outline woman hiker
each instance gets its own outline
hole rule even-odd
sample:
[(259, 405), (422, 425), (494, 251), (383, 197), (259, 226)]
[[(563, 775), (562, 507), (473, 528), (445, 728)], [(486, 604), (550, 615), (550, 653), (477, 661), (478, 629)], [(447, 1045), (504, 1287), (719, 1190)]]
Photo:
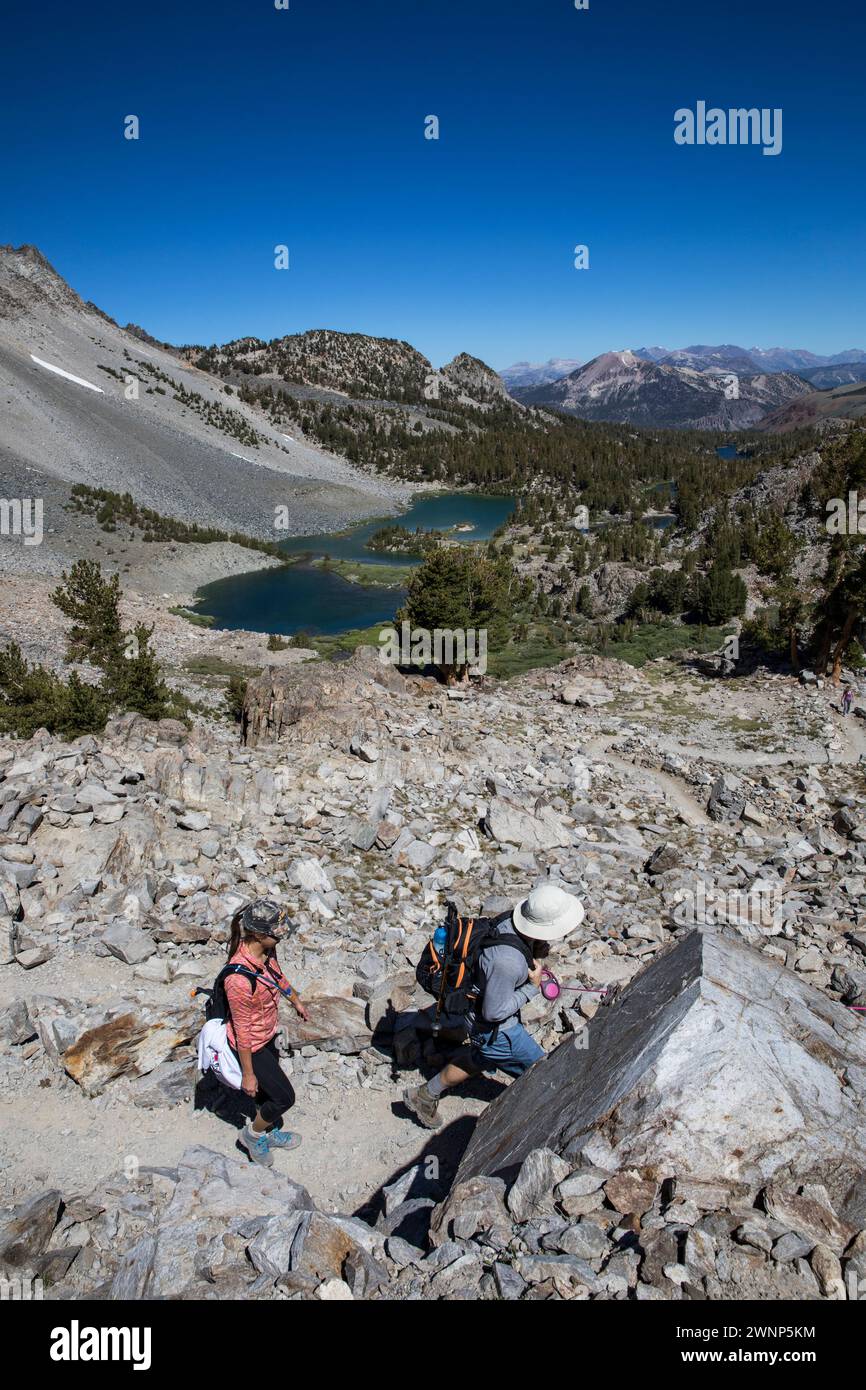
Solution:
[(252, 1162), (271, 1167), (273, 1149), (291, 1150), (301, 1144), (301, 1136), (282, 1128), (283, 1115), (295, 1102), (295, 1092), (279, 1063), (276, 1047), (278, 1027), (278, 999), (287, 996), (301, 1019), (308, 1020), (307, 1009), (282, 972), (276, 954), (277, 943), (293, 931), (278, 903), (261, 898), (237, 912), (232, 920), (228, 952), (229, 964), (242, 966), (258, 975), (255, 982), (245, 975), (227, 974), (224, 983), (230, 1014), (227, 1029), (228, 1042), (239, 1061), (242, 1074), (242, 1104), (249, 1121), (239, 1137)]
[(484, 1071), (500, 1070), (516, 1078), (546, 1055), (520, 1022), (520, 1007), (535, 995), (542, 982), (543, 959), (549, 952), (552, 943), (566, 939), (584, 919), (584, 908), (579, 900), (554, 884), (542, 884), (497, 923), (496, 933), (506, 938), (516, 932), (526, 942), (533, 959), (530, 967), (524, 953), (506, 942), (485, 949), (479, 959), (476, 1001), (467, 1018), (469, 1038), (438, 1075), (416, 1089), (404, 1090), (403, 1101), (410, 1113), (425, 1127), (435, 1129), (442, 1124), (437, 1108), (443, 1092)]

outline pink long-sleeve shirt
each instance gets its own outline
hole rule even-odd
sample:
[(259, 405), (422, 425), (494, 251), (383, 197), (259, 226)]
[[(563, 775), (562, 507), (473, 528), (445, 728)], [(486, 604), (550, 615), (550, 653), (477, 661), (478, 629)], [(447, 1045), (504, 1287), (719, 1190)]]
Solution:
[(262, 976), (253, 989), (253, 982), (242, 975), (228, 975), (225, 980), (225, 989), (230, 1011), (227, 1029), (228, 1041), (233, 1048), (241, 1047), (254, 1052), (265, 1046), (278, 1032), (278, 990), (267, 982), (269, 978), (283, 989), (291, 988), (274, 954), (263, 965), (242, 944), (231, 958), (230, 963), (244, 966)]

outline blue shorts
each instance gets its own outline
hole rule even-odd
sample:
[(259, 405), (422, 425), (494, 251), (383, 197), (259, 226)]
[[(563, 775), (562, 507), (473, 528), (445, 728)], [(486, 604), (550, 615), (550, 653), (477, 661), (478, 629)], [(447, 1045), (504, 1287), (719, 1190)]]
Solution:
[[(463, 1068), (472, 1072), (501, 1070), (512, 1077), (520, 1076), (545, 1056), (543, 1049), (536, 1043), (520, 1022), (496, 1029), (489, 1029), (484, 1032), (473, 1032), (463, 1050), (468, 1052), (468, 1065)], [(459, 1053), (453, 1060), (459, 1066), (464, 1067)]]

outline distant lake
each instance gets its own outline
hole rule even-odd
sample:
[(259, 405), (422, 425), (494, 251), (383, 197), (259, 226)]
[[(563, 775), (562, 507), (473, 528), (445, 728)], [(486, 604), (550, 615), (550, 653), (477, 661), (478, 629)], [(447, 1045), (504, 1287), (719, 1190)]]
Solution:
[(725, 460), (732, 459), (739, 457), (739, 451), (735, 445), (727, 445), (716, 448), (716, 452), (718, 457)]
[(514, 510), (515, 498), (464, 493), (420, 497), (403, 513), (371, 520), (342, 534), (318, 534), (287, 539), (282, 547), (290, 555), (300, 554), (309, 556), (285, 569), (266, 569), (215, 582), (201, 589), (194, 611), (212, 616), (218, 628), (238, 628), (287, 636), (301, 631), (329, 635), (391, 621), (406, 596), (404, 588), (358, 585), (309, 561), (327, 555), (335, 559), (387, 566), (403, 566), (420, 561), (420, 556), (380, 552), (368, 549), (365, 542), (384, 525), (399, 524), (407, 529), (446, 530), (462, 523), (472, 524), (473, 530), (454, 534), (455, 540), (467, 542), (488, 540)]

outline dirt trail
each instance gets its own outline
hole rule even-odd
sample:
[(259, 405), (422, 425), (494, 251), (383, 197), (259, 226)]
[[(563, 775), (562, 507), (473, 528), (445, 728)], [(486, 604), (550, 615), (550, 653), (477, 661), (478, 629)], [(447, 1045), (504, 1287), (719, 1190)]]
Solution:
[[(119, 1171), (134, 1173), (137, 1166), (173, 1167), (189, 1145), (201, 1145), (232, 1157), (244, 1158), (237, 1142), (238, 1130), (227, 1120), (186, 1103), (166, 1111), (146, 1110), (122, 1103), (92, 1111), (75, 1091), (42, 1089), (38, 1108), (22, 1104), (20, 1097), (8, 1096), (0, 1100), (0, 1191), (4, 1202), (16, 1202), (38, 1182), (60, 1182), (66, 1192), (90, 1190), (97, 1176)], [(286, 1115), (286, 1126), (302, 1134), (303, 1145), (292, 1153), (275, 1155), (275, 1166), (306, 1186), (322, 1210), (352, 1211), (365, 1204), (382, 1184), (419, 1159), (431, 1136), (405, 1113), (400, 1097), (405, 1086), (419, 1084), (420, 1074), (406, 1071), (388, 1089), (326, 1088), (301, 1080), (296, 1084), (297, 1104)], [(445, 1125), (478, 1116), (501, 1087), (495, 1082), (482, 1082), (443, 1098), (442, 1113)], [(451, 1175), (444, 1166), (440, 1176), (447, 1181)], [(30, 1155), (27, 1165), (21, 1163), (22, 1151)]]
[(848, 742), (849, 748), (847, 756), (832, 760), (849, 763), (858, 761), (862, 758), (866, 761), (866, 728), (861, 720), (852, 714), (844, 717), (839, 712), (834, 712), (833, 721), (841, 737)]
[(609, 750), (609, 745), (617, 740), (618, 736), (612, 735), (593, 739), (586, 744), (587, 751), (593, 756), (603, 759), (607, 765), (625, 773), (630, 778), (634, 778), (636, 772), (659, 787), (668, 802), (673, 806), (686, 824), (692, 826), (710, 826), (714, 824), (699, 803), (683, 784), (674, 777), (657, 769), (651, 769), (618, 756)]

